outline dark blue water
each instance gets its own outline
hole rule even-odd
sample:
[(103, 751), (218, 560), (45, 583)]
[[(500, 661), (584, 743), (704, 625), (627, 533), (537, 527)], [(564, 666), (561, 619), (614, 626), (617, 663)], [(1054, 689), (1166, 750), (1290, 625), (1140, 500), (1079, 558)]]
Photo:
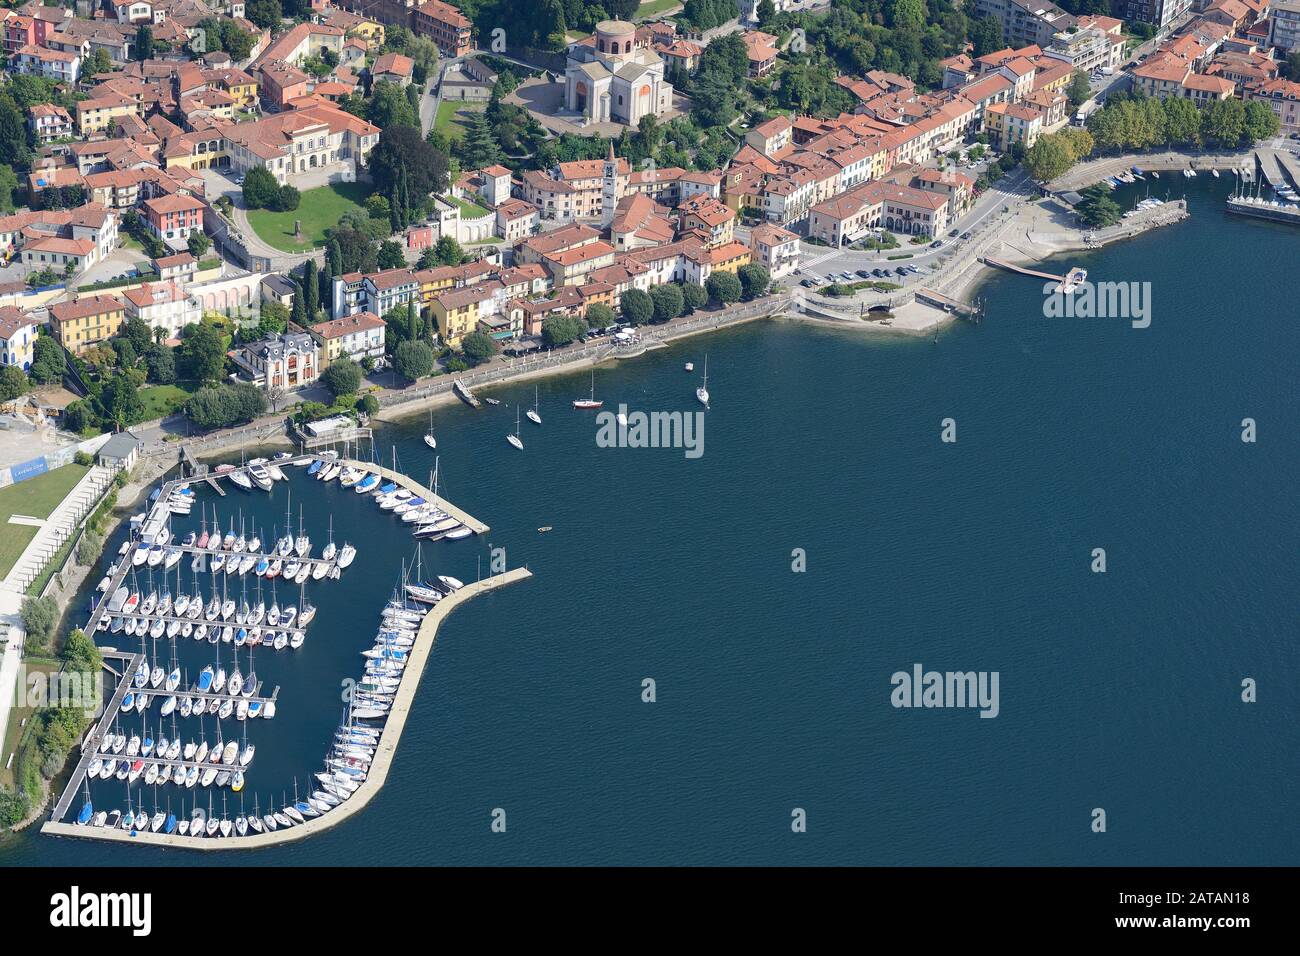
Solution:
[[(500, 389), (501, 408), (442, 407), (434, 414), (446, 496), (493, 526), (485, 538), (425, 548), (435, 572), (473, 579), (494, 545), (537, 577), (470, 602), (443, 624), (387, 785), (360, 817), (304, 843), (249, 855), (206, 856), (25, 835), (0, 845), (0, 864), (492, 863), (1279, 864), (1297, 860), (1297, 702), (1294, 585), (1299, 575), (1295, 360), (1300, 344), (1300, 232), (1222, 215), (1223, 181), (1165, 184), (1193, 200), (1191, 220), (1096, 254), (1064, 257), (1098, 279), (1153, 282), (1152, 327), (1139, 331), (1118, 320), (1044, 320), (1038, 282), (1003, 276), (986, 283), (987, 321), (946, 331), (937, 345), (771, 321), (696, 339), (596, 373), (598, 396), (636, 408), (693, 410), (696, 379), (681, 367), (708, 354), (712, 404), (698, 461), (673, 450), (596, 448), (592, 418), (567, 404), (588, 389), (586, 373), (540, 382), (541, 428), (523, 421), (523, 453), (504, 442), (533, 385)], [(327, 519), (362, 552), (341, 582), (311, 589), (321, 612), (302, 651), (258, 657), (259, 675), (283, 686), (279, 718), (261, 727), (248, 793), (277, 794), (315, 770), (337, 715), (339, 680), (353, 674), (409, 545), (397, 525), (350, 493), (295, 479), (313, 539), (323, 541)], [(890, 674), (912, 667), (1000, 672), (1000, 716), (981, 720), (974, 710), (901, 710), (890, 707)], [(423, 477), (434, 457), (420, 442), (427, 416), (381, 430), (404, 470)], [(285, 488), (271, 498), (234, 493), (220, 502), (223, 519), (241, 504), (282, 522)], [(1089, 572), (1094, 547), (1107, 549), (1108, 573)], [(1259, 703), (1241, 703), (1241, 680), (1258, 681)], [(956, 419), (958, 442), (940, 443), (940, 421)], [(790, 832), (794, 807), (808, 811), (808, 833)], [(507, 811), (507, 833), (490, 832), (492, 809)], [(807, 549), (807, 573), (791, 572), (793, 548)], [(1258, 422), (1258, 443), (1240, 441), (1245, 417)], [(1091, 812), (1106, 810), (1107, 833), (1090, 832)], [(640, 701), (645, 677), (657, 681), (657, 703)]]

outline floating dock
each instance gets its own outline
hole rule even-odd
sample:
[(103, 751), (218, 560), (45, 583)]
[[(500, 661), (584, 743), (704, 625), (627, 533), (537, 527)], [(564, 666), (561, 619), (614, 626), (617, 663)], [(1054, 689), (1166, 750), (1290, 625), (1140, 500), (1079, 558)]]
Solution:
[[(51, 819), (42, 826), (41, 832), (50, 835), (199, 850), (256, 849), (299, 840), (323, 832), (346, 820), (364, 808), (383, 786), (394, 757), (440, 624), (460, 604), (478, 595), (532, 577), (527, 568), (517, 568), (464, 586), (438, 601), (423, 618), (397, 693), (384, 725), (367, 778), (349, 798), (328, 812), (291, 827), (265, 833), (225, 837), (193, 837), (147, 831), (112, 830), (61, 822), (77, 792), (77, 786), (70, 784)], [(72, 779), (78, 783), (84, 778), (85, 766), (80, 763)]]
[(382, 477), (406, 489), (432, 503), (475, 533), (484, 534), (490, 527), (439, 496), (435, 495), (433, 491), (406, 475), (388, 468), (371, 463), (348, 459), (338, 459), (343, 465), (378, 474)]

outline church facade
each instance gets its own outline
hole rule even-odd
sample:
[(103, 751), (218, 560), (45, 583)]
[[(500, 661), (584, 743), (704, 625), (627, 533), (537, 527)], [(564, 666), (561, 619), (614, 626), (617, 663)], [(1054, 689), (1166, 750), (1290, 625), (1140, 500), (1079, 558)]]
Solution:
[(661, 56), (651, 48), (647, 39), (638, 39), (636, 27), (625, 21), (603, 21), (596, 25), (594, 37), (570, 46), (566, 71), (565, 107), (570, 112), (580, 114), (591, 122), (610, 122), (636, 126), (645, 115), (661, 115), (672, 110), (673, 86), (664, 79), (665, 67)]

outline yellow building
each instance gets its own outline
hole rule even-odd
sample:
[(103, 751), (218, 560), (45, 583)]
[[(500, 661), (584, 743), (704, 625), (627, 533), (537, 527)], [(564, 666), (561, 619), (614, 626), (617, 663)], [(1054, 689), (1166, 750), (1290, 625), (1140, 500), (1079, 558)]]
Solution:
[(140, 116), (140, 107), (135, 101), (122, 95), (110, 93), (101, 97), (84, 100), (76, 103), (77, 122), (79, 131), (84, 135), (101, 132), (107, 129), (114, 120), (130, 115)]
[(92, 295), (73, 302), (58, 303), (49, 307), (51, 330), (58, 341), (71, 353), (78, 354), (91, 346), (116, 336), (125, 321), (125, 304), (116, 297), (105, 295)]
[(701, 265), (707, 265), (707, 274), (718, 272), (737, 272), (739, 268), (751, 262), (752, 253), (749, 247), (741, 243), (732, 241), (728, 244), (705, 250)]
[(383, 24), (368, 19), (364, 19), (347, 31), (349, 36), (358, 36), (370, 42), (373, 47), (382, 47), (385, 42), (385, 28)]
[(437, 324), (438, 332), (444, 343), (458, 349), (464, 336), (477, 329), (480, 313), (480, 302), (492, 297), (492, 291), (480, 285), (450, 290), (434, 296), (431, 305), (432, 314)]

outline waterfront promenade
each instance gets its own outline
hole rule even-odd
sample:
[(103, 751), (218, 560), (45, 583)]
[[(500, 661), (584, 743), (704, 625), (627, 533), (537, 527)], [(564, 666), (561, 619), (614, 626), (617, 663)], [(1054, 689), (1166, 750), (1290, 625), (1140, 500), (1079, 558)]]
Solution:
[(437, 631), (443, 620), (463, 603), (477, 596), (533, 576), (527, 568), (517, 568), (467, 585), (443, 598), (424, 616), (399, 688), (384, 726), (367, 778), (350, 798), (328, 812), (298, 825), (269, 832), (222, 838), (192, 837), (140, 831), (110, 830), (50, 820), (42, 826), (41, 832), (49, 835), (95, 839), (114, 842), (139, 843), (170, 848), (207, 850), (258, 849), (300, 840), (332, 828), (365, 808), (383, 786), (394, 758), (429, 656), (436, 641)]

